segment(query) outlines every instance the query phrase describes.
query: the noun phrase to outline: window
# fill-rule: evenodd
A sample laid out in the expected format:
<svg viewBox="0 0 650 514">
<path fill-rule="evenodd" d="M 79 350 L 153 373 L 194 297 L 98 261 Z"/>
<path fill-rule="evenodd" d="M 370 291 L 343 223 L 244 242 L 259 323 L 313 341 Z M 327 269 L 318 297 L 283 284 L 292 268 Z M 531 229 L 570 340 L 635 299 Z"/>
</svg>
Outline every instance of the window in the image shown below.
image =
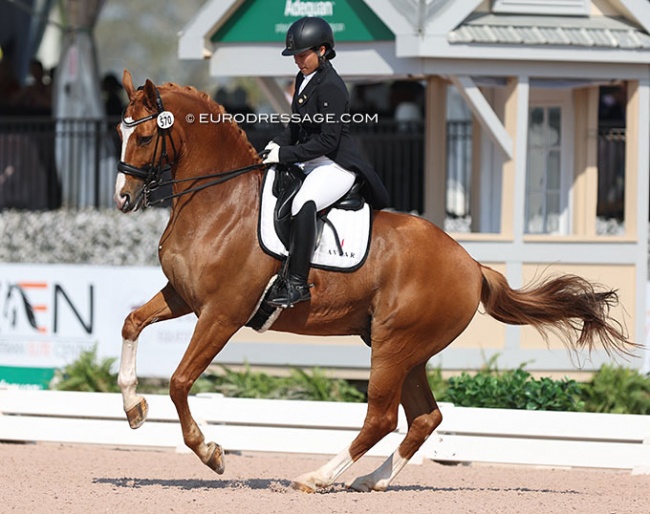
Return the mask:
<svg viewBox="0 0 650 514">
<path fill-rule="evenodd" d="M 591 0 L 493 0 L 492 7 L 492 12 L 498 14 L 527 14 L 550 15 L 587 16 L 590 14 Z"/>
<path fill-rule="evenodd" d="M 539 234 L 557 234 L 563 232 L 562 215 L 564 211 L 562 189 L 562 120 L 560 107 L 537 106 L 532 108 L 530 112 L 526 190 L 526 233 Z"/>
</svg>

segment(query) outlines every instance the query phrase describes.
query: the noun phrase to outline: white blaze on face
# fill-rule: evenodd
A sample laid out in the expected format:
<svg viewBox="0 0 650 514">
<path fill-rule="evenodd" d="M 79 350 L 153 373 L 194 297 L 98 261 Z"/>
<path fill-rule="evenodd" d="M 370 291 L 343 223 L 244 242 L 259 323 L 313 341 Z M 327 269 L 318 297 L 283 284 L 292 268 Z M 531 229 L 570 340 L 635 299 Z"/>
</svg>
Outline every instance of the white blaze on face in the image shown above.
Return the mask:
<svg viewBox="0 0 650 514">
<path fill-rule="evenodd" d="M 123 121 L 120 126 L 120 130 L 122 135 L 121 161 L 124 162 L 129 139 L 135 130 L 135 127 L 126 127 Z M 124 173 L 118 172 L 115 187 L 115 200 L 119 208 L 123 202 L 120 196 L 121 190 L 125 186 L 126 180 Z M 127 122 L 132 122 L 133 120 L 130 116 L 124 119 Z"/>
</svg>

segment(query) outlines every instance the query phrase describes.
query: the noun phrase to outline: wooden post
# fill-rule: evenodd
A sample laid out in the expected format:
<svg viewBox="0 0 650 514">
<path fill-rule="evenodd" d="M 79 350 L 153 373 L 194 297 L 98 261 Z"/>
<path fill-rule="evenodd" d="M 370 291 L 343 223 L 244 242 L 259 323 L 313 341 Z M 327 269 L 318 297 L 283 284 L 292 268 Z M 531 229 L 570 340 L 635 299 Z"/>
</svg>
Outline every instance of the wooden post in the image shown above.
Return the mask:
<svg viewBox="0 0 650 514">
<path fill-rule="evenodd" d="M 575 133 L 573 207 L 573 235 L 596 236 L 596 225 L 598 190 L 598 94 L 598 86 L 576 89 L 573 96 L 575 108 Z"/>
<path fill-rule="evenodd" d="M 440 227 L 444 227 L 446 208 L 446 169 L 447 155 L 446 112 L 447 83 L 441 77 L 433 76 L 427 78 L 426 97 L 425 144 L 425 153 L 424 186 L 425 190 L 424 207 L 424 217 Z"/>
</svg>

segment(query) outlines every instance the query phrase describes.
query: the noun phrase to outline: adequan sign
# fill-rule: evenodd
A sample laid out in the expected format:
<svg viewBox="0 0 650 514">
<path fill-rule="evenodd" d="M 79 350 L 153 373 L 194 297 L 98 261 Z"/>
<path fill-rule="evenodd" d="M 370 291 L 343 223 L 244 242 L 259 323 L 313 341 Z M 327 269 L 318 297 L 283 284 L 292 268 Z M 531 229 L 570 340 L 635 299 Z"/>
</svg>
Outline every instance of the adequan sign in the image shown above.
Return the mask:
<svg viewBox="0 0 650 514">
<path fill-rule="evenodd" d="M 303 0 L 247 0 L 224 24 L 210 39 L 215 43 L 231 43 L 284 42 L 286 32 L 293 22 L 304 16 L 321 16 L 330 23 L 337 41 L 358 42 L 394 40 L 394 34 L 372 11 L 362 0 L 331 0 L 325 1 Z"/>
</svg>

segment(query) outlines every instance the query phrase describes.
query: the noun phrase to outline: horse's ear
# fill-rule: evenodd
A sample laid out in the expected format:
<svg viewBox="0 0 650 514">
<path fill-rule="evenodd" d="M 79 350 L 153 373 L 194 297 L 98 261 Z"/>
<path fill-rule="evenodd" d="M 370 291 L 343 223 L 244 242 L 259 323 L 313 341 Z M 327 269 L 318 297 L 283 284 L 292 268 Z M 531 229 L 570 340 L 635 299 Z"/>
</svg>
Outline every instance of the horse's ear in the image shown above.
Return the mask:
<svg viewBox="0 0 650 514">
<path fill-rule="evenodd" d="M 157 100 L 158 96 L 157 94 L 156 87 L 153 82 L 149 79 L 147 79 L 143 88 L 144 92 L 145 101 L 151 109 L 157 109 Z"/>
<path fill-rule="evenodd" d="M 135 87 L 134 89 L 132 77 L 129 71 L 125 69 L 123 73 L 123 86 L 128 98 L 131 100 L 135 92 Z"/>
</svg>

